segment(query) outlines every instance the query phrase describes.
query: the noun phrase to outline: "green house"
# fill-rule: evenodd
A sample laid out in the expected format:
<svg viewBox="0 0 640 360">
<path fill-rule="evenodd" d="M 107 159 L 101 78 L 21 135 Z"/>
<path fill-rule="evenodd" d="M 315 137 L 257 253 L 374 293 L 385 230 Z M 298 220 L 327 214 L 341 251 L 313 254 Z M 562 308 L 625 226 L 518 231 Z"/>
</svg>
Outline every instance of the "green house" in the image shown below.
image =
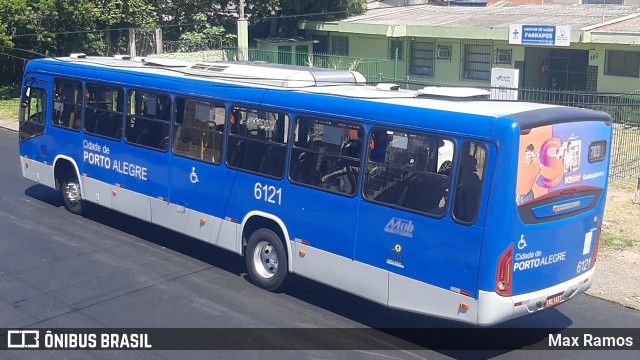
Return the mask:
<svg viewBox="0 0 640 360">
<path fill-rule="evenodd" d="M 612 92 L 629 92 L 640 91 L 640 5 L 613 5 L 565 4 L 561 5 L 509 5 L 485 7 L 468 7 L 421 5 L 379 8 L 368 10 L 364 14 L 339 21 L 322 22 L 314 21 L 301 21 L 298 27 L 305 31 L 308 39 L 315 41 L 312 51 L 351 57 L 386 59 L 395 65 L 383 76 L 402 80 L 471 85 L 489 85 L 491 68 L 509 68 L 520 69 L 520 87 L 537 89 Z"/>
<path fill-rule="evenodd" d="M 313 63 L 313 45 L 316 41 L 312 40 L 308 40 L 301 38 L 268 38 L 264 39 L 256 39 L 256 49 L 249 52 L 250 60 L 255 61 L 264 61 L 272 63 L 291 65 L 308 66 Z"/>
</svg>

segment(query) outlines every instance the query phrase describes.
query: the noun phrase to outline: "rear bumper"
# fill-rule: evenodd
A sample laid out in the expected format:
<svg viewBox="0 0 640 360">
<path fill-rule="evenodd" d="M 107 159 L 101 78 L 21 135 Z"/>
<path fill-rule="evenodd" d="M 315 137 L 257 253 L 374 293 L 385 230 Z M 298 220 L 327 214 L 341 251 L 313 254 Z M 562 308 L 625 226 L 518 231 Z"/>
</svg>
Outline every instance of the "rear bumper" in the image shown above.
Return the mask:
<svg viewBox="0 0 640 360">
<path fill-rule="evenodd" d="M 536 312 L 546 309 L 545 304 L 548 297 L 561 293 L 564 293 L 563 302 L 567 301 L 583 293 L 589 289 L 595 272 L 595 266 L 588 271 L 574 278 L 554 286 L 537 291 L 510 297 L 504 297 L 492 292 L 480 290 L 478 298 L 478 325 L 491 325 Z"/>
</svg>

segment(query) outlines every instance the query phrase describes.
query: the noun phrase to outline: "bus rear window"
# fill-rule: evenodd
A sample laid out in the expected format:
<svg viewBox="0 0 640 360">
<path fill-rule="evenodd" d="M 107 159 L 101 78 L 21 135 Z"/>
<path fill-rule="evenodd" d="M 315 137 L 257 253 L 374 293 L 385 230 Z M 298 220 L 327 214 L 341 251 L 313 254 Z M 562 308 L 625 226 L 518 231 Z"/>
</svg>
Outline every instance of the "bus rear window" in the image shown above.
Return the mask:
<svg viewBox="0 0 640 360">
<path fill-rule="evenodd" d="M 584 121 L 549 125 L 523 131 L 520 138 L 516 195 L 516 202 L 523 220 L 528 223 L 548 221 L 575 215 L 593 208 L 599 199 L 599 195 L 606 186 L 608 158 L 608 139 L 612 129 L 603 122 Z"/>
</svg>

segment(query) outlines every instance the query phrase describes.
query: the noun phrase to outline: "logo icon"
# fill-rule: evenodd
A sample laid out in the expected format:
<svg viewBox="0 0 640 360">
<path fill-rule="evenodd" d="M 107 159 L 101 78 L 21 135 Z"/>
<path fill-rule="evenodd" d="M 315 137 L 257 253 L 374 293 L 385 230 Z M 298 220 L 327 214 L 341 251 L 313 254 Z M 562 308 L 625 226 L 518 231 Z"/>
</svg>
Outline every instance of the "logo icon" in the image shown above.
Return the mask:
<svg viewBox="0 0 640 360">
<path fill-rule="evenodd" d="M 39 330 L 9 330 L 7 333 L 8 344 L 7 345 L 8 348 L 39 348 Z"/>
<path fill-rule="evenodd" d="M 396 218 L 394 217 L 389 221 L 385 227 L 384 231 L 390 233 L 411 238 L 413 238 L 414 225 L 412 221 Z"/>
<path fill-rule="evenodd" d="M 392 250 L 387 251 L 386 258 L 386 263 L 400 268 L 404 268 L 404 256 L 402 253 L 402 247 L 400 244 L 396 244 Z"/>
</svg>

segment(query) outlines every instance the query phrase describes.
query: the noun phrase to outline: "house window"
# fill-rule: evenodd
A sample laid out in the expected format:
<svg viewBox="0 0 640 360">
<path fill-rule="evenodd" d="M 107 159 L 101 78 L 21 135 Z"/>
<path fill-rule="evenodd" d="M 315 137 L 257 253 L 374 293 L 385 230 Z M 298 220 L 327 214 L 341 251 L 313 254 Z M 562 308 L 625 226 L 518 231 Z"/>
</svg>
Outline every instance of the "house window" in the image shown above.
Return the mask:
<svg viewBox="0 0 640 360">
<path fill-rule="evenodd" d="M 395 60 L 396 49 L 397 50 L 398 56 L 398 60 L 402 60 L 403 56 L 403 41 L 401 40 L 395 39 L 391 39 L 390 42 L 390 59 Z"/>
<path fill-rule="evenodd" d="M 415 75 L 430 76 L 434 76 L 434 44 L 425 42 L 411 42 L 411 49 L 410 74 Z"/>
<path fill-rule="evenodd" d="M 332 53 L 335 55 L 347 56 L 349 55 L 348 46 L 348 37 L 336 36 L 331 37 Z"/>
<path fill-rule="evenodd" d="M 626 51 L 616 51 L 606 50 L 606 58 L 605 75 L 632 77 L 639 78 L 640 62 L 640 52 Z"/>
<path fill-rule="evenodd" d="M 311 35 L 311 39 L 313 42 L 313 53 L 316 54 L 325 54 L 329 53 L 329 48 L 328 50 L 329 42 L 329 36 L 325 35 Z"/>
<path fill-rule="evenodd" d="M 471 44 L 466 44 L 464 47 L 464 57 L 463 78 L 470 80 L 483 80 L 488 81 L 490 77 L 492 55 L 491 50 L 491 45 Z"/>
</svg>

